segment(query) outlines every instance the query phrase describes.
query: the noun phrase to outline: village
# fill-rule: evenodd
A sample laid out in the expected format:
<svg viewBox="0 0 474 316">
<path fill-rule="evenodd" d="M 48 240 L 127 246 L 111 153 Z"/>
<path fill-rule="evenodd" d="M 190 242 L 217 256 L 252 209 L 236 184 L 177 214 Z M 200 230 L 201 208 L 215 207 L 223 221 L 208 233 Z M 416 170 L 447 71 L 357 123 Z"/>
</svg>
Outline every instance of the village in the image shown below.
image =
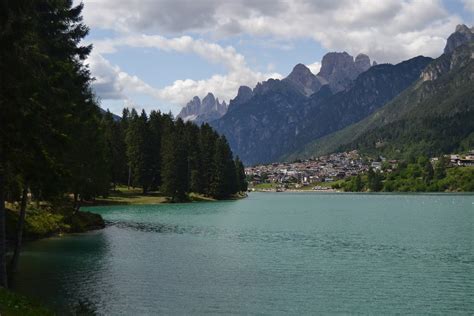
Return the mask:
<svg viewBox="0 0 474 316">
<path fill-rule="evenodd" d="M 325 156 L 292 162 L 282 162 L 263 165 L 259 165 L 245 168 L 245 173 L 249 181 L 250 190 L 267 191 L 302 190 L 325 191 L 335 191 L 332 187 L 338 181 L 367 172 L 369 168 L 383 172 L 390 172 L 397 168 L 398 160 L 388 160 L 384 157 L 380 157 L 375 160 L 362 157 L 357 150 L 348 152 L 336 153 Z M 456 154 L 444 155 L 449 167 L 460 166 L 474 166 L 474 150 L 469 151 L 466 155 Z M 430 159 L 433 165 L 437 163 L 439 159 L 437 156 Z"/>
</svg>

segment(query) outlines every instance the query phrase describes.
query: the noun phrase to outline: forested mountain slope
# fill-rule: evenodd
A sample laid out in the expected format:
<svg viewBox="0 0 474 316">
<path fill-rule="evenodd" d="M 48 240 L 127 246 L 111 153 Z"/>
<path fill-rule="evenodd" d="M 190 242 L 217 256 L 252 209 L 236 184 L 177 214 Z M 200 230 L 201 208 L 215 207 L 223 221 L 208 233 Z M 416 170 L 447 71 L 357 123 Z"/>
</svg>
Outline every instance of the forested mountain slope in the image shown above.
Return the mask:
<svg viewBox="0 0 474 316">
<path fill-rule="evenodd" d="M 474 41 L 454 48 L 451 53 L 445 54 L 432 62 L 422 73 L 419 79 L 413 85 L 392 101 L 373 114 L 359 122 L 327 136 L 310 143 L 300 150 L 284 158 L 290 159 L 321 155 L 331 152 L 357 148 L 367 152 L 376 152 L 392 156 L 414 156 L 422 154 L 431 155 L 469 149 L 474 145 Z"/>
<path fill-rule="evenodd" d="M 395 65 L 386 64 L 374 66 L 361 74 L 353 81 L 347 84 L 345 89 L 336 93 L 332 90 L 328 84 L 324 85 L 315 93 L 308 97 L 294 84 L 288 80 L 275 80 L 271 79 L 257 86 L 251 93 L 247 93 L 244 101 L 233 107 L 233 100 L 227 114 L 220 119 L 211 123 L 216 130 L 226 136 L 233 151 L 239 155 L 246 164 L 263 163 L 277 160 L 282 156 L 294 151 L 310 141 L 336 131 L 365 117 L 396 96 L 418 78 L 421 72 L 432 59 L 420 56 Z M 298 70 L 304 75 L 303 65 L 297 65 L 294 71 Z"/>
</svg>

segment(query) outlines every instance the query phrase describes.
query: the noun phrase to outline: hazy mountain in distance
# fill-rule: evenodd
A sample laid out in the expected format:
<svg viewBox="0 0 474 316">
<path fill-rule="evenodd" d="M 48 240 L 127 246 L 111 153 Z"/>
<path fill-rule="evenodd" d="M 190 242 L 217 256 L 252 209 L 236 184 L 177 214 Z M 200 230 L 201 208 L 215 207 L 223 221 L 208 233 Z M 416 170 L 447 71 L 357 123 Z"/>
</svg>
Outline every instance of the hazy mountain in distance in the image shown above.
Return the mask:
<svg viewBox="0 0 474 316">
<path fill-rule="evenodd" d="M 183 107 L 177 117 L 182 119 L 185 121 L 191 121 L 199 125 L 205 122 L 209 122 L 217 119 L 223 116 L 227 111 L 228 106 L 225 101 L 219 102 L 218 98 L 215 98 L 213 94 L 209 92 L 202 100 L 197 96 L 196 96 Z"/>
</svg>

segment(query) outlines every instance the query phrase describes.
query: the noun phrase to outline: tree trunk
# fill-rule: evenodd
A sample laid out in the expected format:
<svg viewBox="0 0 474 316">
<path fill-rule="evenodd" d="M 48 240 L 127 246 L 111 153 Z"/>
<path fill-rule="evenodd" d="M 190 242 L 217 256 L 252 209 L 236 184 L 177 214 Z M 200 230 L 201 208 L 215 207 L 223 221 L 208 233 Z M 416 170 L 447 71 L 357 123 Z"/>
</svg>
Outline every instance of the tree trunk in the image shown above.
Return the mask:
<svg viewBox="0 0 474 316">
<path fill-rule="evenodd" d="M 0 287 L 7 288 L 8 284 L 7 283 L 6 257 L 6 241 L 5 220 L 5 205 L 4 174 L 4 170 L 1 164 L 0 166 Z"/>
<path fill-rule="evenodd" d="M 25 221 L 28 196 L 28 188 L 26 184 L 23 189 L 19 217 L 17 225 L 17 234 L 15 243 L 13 256 L 11 262 L 11 272 L 16 272 L 18 268 L 19 258 L 20 253 L 21 249 L 22 239 Z"/>
</svg>

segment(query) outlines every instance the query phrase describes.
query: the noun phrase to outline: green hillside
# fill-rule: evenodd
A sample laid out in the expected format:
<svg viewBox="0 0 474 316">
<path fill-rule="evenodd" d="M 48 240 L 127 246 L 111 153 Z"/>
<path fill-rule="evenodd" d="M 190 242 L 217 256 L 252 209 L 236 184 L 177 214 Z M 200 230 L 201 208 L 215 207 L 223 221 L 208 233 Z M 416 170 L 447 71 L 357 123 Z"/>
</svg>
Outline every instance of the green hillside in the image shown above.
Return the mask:
<svg viewBox="0 0 474 316">
<path fill-rule="evenodd" d="M 392 101 L 370 116 L 341 130 L 314 141 L 306 145 L 301 149 L 283 158 L 287 160 L 323 155 L 331 152 L 342 151 L 356 148 L 369 153 L 378 153 L 393 157 L 402 157 L 417 156 L 421 154 L 432 155 L 466 150 L 474 147 L 474 43 L 458 47 L 452 54 L 446 54 L 433 61 L 423 72 L 419 80 L 407 89 Z"/>
</svg>

